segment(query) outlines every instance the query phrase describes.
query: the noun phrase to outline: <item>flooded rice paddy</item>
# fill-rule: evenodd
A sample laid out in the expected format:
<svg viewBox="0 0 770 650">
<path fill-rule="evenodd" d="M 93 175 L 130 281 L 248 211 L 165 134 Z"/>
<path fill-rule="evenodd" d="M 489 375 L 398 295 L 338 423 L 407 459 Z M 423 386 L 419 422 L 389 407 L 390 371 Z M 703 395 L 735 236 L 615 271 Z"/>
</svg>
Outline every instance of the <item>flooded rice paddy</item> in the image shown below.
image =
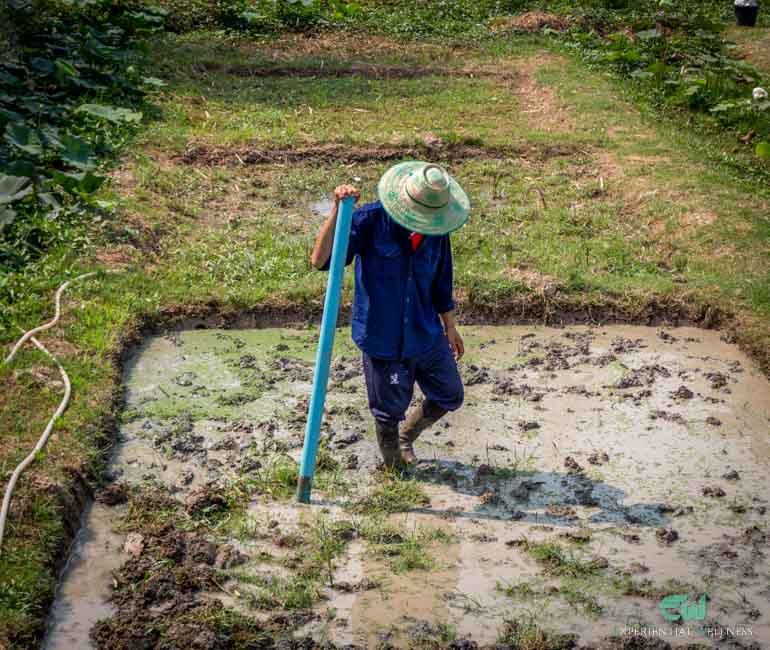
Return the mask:
<svg viewBox="0 0 770 650">
<path fill-rule="evenodd" d="M 770 530 L 766 513 L 770 496 L 770 385 L 743 354 L 713 331 L 616 326 L 550 328 L 493 326 L 463 328 L 468 354 L 460 366 L 466 385 L 466 405 L 429 429 L 418 442 L 419 466 L 400 478 L 380 472 L 359 357 L 345 330 L 337 336 L 314 505 L 295 505 L 291 489 L 302 444 L 318 332 L 285 329 L 181 331 L 148 339 L 125 370 L 125 407 L 107 487 L 88 514 L 56 599 L 46 648 L 125 647 L 157 647 L 226 647 L 221 626 L 192 625 L 191 613 L 232 611 L 256 621 L 270 640 L 257 647 L 296 647 L 289 638 L 360 647 L 473 647 L 503 643 L 506 648 L 541 629 L 552 647 L 621 645 L 634 633 L 656 636 L 671 644 L 720 644 L 728 633 L 733 647 L 770 647 Z M 676 621 L 664 619 L 660 600 L 677 593 L 707 605 Z M 180 506 L 165 522 L 135 514 L 160 494 Z M 165 589 L 153 584 L 165 570 L 190 577 Z"/>
</svg>

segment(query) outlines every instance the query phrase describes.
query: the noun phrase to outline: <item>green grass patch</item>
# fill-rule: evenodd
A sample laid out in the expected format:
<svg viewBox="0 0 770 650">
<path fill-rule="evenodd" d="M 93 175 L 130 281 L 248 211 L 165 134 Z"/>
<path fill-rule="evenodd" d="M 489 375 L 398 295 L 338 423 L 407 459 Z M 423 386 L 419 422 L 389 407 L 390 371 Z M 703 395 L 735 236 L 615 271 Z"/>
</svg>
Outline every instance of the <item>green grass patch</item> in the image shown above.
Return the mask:
<svg viewBox="0 0 770 650">
<path fill-rule="evenodd" d="M 370 492 L 363 497 L 352 502 L 348 507 L 353 513 L 364 515 L 385 515 L 430 506 L 430 501 L 418 481 L 401 477 L 396 472 L 386 472 L 381 473 Z"/>
</svg>

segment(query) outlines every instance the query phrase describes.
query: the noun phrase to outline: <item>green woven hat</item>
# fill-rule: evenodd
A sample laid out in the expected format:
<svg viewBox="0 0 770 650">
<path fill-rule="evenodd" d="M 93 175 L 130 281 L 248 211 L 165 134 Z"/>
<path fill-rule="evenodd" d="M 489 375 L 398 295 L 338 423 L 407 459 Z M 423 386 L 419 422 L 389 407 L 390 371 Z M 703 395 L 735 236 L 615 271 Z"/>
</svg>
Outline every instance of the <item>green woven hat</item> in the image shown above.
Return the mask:
<svg viewBox="0 0 770 650">
<path fill-rule="evenodd" d="M 411 231 L 427 235 L 440 235 L 447 234 L 460 228 L 468 221 L 470 210 L 470 204 L 467 195 L 455 180 L 442 168 L 437 165 L 420 161 L 406 161 L 394 166 L 383 175 L 378 184 L 378 197 L 387 213 L 399 224 Z"/>
</svg>

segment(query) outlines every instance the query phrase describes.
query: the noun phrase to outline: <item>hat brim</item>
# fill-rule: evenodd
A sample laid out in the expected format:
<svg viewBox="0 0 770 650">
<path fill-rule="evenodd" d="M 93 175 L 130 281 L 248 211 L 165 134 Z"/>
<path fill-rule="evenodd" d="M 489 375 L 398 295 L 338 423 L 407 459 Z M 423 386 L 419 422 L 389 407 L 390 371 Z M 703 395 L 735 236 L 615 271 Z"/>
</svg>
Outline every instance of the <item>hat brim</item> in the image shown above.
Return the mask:
<svg viewBox="0 0 770 650">
<path fill-rule="evenodd" d="M 378 197 L 384 208 L 391 218 L 408 230 L 426 235 L 445 235 L 462 227 L 468 220 L 470 213 L 470 203 L 467 195 L 457 182 L 451 177 L 449 186 L 450 198 L 446 206 L 439 208 L 428 207 L 414 201 L 406 192 L 405 185 L 410 175 L 427 163 L 420 161 L 405 161 L 390 168 L 381 178 L 378 185 Z"/>
</svg>

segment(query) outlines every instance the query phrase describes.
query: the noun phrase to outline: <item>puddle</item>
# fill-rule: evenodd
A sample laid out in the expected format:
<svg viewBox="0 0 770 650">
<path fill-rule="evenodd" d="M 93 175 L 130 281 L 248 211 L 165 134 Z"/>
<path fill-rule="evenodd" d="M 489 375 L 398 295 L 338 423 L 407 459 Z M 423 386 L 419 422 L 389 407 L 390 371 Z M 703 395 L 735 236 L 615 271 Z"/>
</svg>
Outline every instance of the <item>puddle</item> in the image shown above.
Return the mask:
<svg viewBox="0 0 770 650">
<path fill-rule="evenodd" d="M 329 198 L 323 198 L 321 199 L 312 201 L 308 203 L 308 206 L 314 215 L 323 217 L 324 219 L 330 215 L 333 207 L 333 201 Z"/>
<path fill-rule="evenodd" d="M 718 333 L 689 328 L 602 327 L 543 328 L 496 326 L 463 328 L 468 354 L 461 367 L 466 384 L 466 405 L 427 431 L 416 445 L 423 461 L 414 477 L 430 504 L 392 515 L 389 522 L 409 539 L 425 536 L 419 552 L 431 560 L 423 567 L 402 566 L 370 540 L 353 534 L 324 579 L 313 611 L 292 623 L 293 632 L 323 641 L 372 647 L 387 642 L 397 647 L 467 636 L 482 644 L 496 643 L 504 619 L 533 620 L 545 631 L 577 634 L 583 644 L 596 644 L 636 621 L 656 629 L 671 644 L 714 642 L 701 627 L 752 633 L 749 641 L 770 643 L 770 531 L 766 512 L 770 495 L 770 384 L 740 351 L 720 340 Z M 300 456 L 317 332 L 267 328 L 247 331 L 187 331 L 149 339 L 125 371 L 126 408 L 111 471 L 119 480 L 135 486 L 165 485 L 183 503 L 200 487 L 260 475 L 270 463 Z M 227 543 L 248 559 L 236 569 L 221 569 L 216 588 L 201 594 L 263 621 L 275 614 L 255 586 L 266 579 L 289 580 L 302 556 L 290 539 L 316 529 L 321 516 L 327 525 L 357 518 L 345 506 L 378 487 L 377 456 L 359 358 L 345 331 L 338 334 L 324 429 L 331 455 L 340 462 L 347 492 L 318 492 L 311 508 L 257 494 L 239 521 L 218 526 L 215 543 Z M 125 561 L 124 534 L 113 532 L 123 507 L 98 506 L 92 510 L 57 596 L 46 648 L 89 647 L 88 632 L 96 619 L 112 616 L 110 572 Z M 676 636 L 658 608 L 663 596 L 681 593 L 708 595 L 707 616 L 689 622 L 690 636 Z"/>
<path fill-rule="evenodd" d="M 78 535 L 65 571 L 67 577 L 62 583 L 51 611 L 51 619 L 54 624 L 53 630 L 43 645 L 43 650 L 66 650 L 89 647 L 88 632 L 97 621 L 114 614 L 114 608 L 110 603 L 113 570 L 117 569 L 124 560 L 121 552 L 124 541 L 122 537 L 112 532 L 111 522 L 112 514 L 106 506 L 95 503 L 86 515 L 84 526 Z"/>
</svg>

